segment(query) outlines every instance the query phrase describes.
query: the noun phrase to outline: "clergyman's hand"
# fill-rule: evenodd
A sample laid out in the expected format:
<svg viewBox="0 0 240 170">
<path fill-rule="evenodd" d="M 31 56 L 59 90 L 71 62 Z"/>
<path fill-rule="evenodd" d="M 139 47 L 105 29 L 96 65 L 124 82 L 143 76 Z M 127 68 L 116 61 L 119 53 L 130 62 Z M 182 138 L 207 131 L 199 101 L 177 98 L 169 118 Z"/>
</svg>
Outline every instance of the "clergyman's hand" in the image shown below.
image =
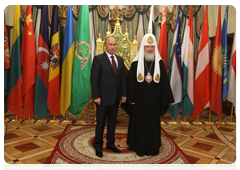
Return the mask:
<svg viewBox="0 0 240 170">
<path fill-rule="evenodd" d="M 95 101 L 94 102 L 99 105 L 100 105 L 101 101 L 101 98 L 97 98 L 93 100 Z"/>
</svg>

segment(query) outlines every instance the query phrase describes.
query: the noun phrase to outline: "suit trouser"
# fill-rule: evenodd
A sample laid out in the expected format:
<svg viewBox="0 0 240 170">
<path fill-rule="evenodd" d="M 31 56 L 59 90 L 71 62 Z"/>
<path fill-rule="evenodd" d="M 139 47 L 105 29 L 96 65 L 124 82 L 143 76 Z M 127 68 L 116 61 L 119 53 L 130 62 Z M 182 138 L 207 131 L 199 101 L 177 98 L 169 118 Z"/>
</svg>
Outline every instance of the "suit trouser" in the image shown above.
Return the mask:
<svg viewBox="0 0 240 170">
<path fill-rule="evenodd" d="M 116 121 L 119 104 L 118 105 L 116 101 L 113 106 L 102 106 L 97 105 L 97 111 L 96 115 L 97 123 L 95 133 L 95 139 L 93 145 L 95 149 L 102 149 L 103 144 L 103 140 L 102 138 L 104 130 L 106 119 L 106 117 L 108 117 L 107 130 L 107 147 L 113 147 L 114 145 L 115 139 L 114 134 L 115 136 Z"/>
</svg>

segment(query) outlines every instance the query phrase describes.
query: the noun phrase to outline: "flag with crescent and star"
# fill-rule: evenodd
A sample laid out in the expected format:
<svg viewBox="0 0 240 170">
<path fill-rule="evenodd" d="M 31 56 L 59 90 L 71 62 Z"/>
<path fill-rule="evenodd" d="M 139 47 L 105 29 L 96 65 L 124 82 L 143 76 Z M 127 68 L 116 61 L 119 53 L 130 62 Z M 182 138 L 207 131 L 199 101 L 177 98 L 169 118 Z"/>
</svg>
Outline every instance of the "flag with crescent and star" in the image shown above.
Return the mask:
<svg viewBox="0 0 240 170">
<path fill-rule="evenodd" d="M 72 79 L 71 100 L 71 104 L 69 108 L 70 113 L 75 117 L 79 117 L 87 105 L 89 101 L 91 93 L 90 75 L 91 73 L 91 48 L 90 33 L 89 12 L 89 5 L 81 5 L 78 19 L 77 34 L 75 48 L 75 53 L 73 66 Z"/>
<path fill-rule="evenodd" d="M 49 113 L 49 111 L 47 107 L 47 100 L 48 86 L 49 66 L 49 34 L 48 30 L 47 11 L 47 7 L 46 5 L 42 5 L 41 14 L 41 19 L 39 36 L 38 49 L 37 61 L 36 74 L 36 81 L 34 109 L 35 112 L 39 118 L 43 118 L 45 116 Z"/>
<path fill-rule="evenodd" d="M 216 34 L 215 39 L 212 56 L 211 58 L 210 75 L 210 109 L 215 112 L 215 113 L 221 117 L 222 117 L 222 54 L 221 35 L 221 5 L 219 5 L 219 12 L 218 17 Z"/>
<path fill-rule="evenodd" d="M 31 5 L 27 6 L 26 14 L 24 22 L 23 36 L 22 41 L 22 49 L 21 53 L 22 63 L 22 97 L 24 109 L 24 120 L 31 116 L 33 114 L 34 110 L 34 97 L 35 89 L 36 69 L 36 51 L 35 42 L 34 31 L 32 13 Z"/>
</svg>

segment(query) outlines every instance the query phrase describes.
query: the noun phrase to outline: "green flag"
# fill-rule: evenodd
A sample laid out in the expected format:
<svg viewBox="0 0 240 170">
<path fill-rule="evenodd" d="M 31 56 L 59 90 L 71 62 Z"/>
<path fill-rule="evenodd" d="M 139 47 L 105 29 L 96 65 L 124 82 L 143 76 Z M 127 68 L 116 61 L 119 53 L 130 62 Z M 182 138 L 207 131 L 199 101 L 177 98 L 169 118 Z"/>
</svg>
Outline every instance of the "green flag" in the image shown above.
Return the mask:
<svg viewBox="0 0 240 170">
<path fill-rule="evenodd" d="M 76 118 L 78 118 L 83 111 L 86 106 L 87 106 L 91 93 L 90 75 L 91 69 L 91 52 L 90 35 L 89 14 L 89 6 L 87 5 L 81 5 L 80 8 L 78 20 L 77 33 L 75 49 L 74 61 L 73 65 L 72 78 L 71 100 L 71 104 L 69 108 L 70 113 Z"/>
</svg>

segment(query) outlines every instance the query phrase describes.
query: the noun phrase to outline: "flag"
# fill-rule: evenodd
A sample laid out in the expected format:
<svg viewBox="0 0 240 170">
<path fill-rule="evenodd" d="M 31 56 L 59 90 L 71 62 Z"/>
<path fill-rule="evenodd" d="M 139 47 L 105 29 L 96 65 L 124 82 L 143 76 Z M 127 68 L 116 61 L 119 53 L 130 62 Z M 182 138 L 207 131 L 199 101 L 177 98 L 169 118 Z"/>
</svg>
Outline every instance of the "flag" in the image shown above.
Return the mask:
<svg viewBox="0 0 240 170">
<path fill-rule="evenodd" d="M 227 98 L 228 88 L 228 79 L 227 74 L 228 64 L 228 60 L 227 62 L 228 58 L 227 45 L 227 30 L 228 14 L 228 7 L 227 5 L 226 9 L 223 23 L 221 35 L 222 37 L 222 62 L 223 60 L 222 67 L 223 65 L 222 72 L 222 101 L 226 96 Z"/>
<path fill-rule="evenodd" d="M 183 36 L 181 51 L 181 53 L 183 57 L 181 59 L 181 64 L 183 64 L 184 57 L 184 53 L 186 57 L 184 58 L 188 57 L 188 53 L 184 51 L 187 50 L 187 51 L 189 50 L 189 46 L 185 45 L 188 44 L 189 44 L 190 37 L 188 36 L 190 35 L 189 31 L 190 29 L 188 28 L 189 18 L 186 18 L 185 21 L 185 26 Z M 187 63 L 189 61 L 185 59 Z"/>
<path fill-rule="evenodd" d="M 93 59 L 95 55 L 95 40 L 94 35 L 95 31 L 94 30 L 93 19 L 92 14 L 93 16 L 93 11 L 91 11 L 89 12 L 90 26 L 90 33 L 91 43 L 91 47 L 92 51 L 91 49 L 92 63 L 93 61 Z"/>
<path fill-rule="evenodd" d="M 231 58 L 229 67 L 228 78 L 229 76 L 228 85 L 228 89 L 227 100 L 233 103 L 234 106 L 236 106 L 236 31 L 235 33 L 232 47 Z"/>
<path fill-rule="evenodd" d="M 219 4 L 219 10 L 217 27 L 214 45 L 211 61 L 210 72 L 210 109 L 212 110 L 221 117 L 222 115 L 222 55 L 221 36 L 221 7 Z"/>
<path fill-rule="evenodd" d="M 186 39 L 185 39 L 182 47 L 184 48 L 184 54 L 182 50 L 182 53 L 183 58 L 182 69 L 182 101 L 180 106 L 182 111 L 182 117 L 187 116 L 193 113 L 194 101 L 194 58 L 193 29 L 193 6 L 191 5 L 190 13 L 189 18 L 188 24 L 185 31 L 185 35 L 184 35 Z"/>
<path fill-rule="evenodd" d="M 60 62 L 59 59 L 60 56 L 59 51 L 59 40 L 58 21 L 58 9 L 57 5 L 54 5 L 52 11 L 51 31 L 50 40 L 50 46 L 51 44 L 50 51 L 50 61 L 49 70 L 48 87 L 47 106 L 49 110 L 53 115 L 55 118 L 60 112 L 60 88 L 59 63 Z"/>
<path fill-rule="evenodd" d="M 62 66 L 61 82 L 60 101 L 60 111 L 62 115 L 65 115 L 65 112 L 69 107 L 71 103 L 71 91 L 72 75 L 72 71 L 74 56 L 75 45 L 74 38 L 74 30 L 73 21 L 72 6 L 70 5 L 68 5 L 67 17 L 66 22 L 65 34 L 64 45 L 63 53 Z"/>
<path fill-rule="evenodd" d="M 180 21 L 180 6 L 178 6 L 178 12 L 176 24 L 175 28 L 174 37 L 176 36 L 176 41 L 174 45 L 173 50 L 171 61 L 171 65 L 169 73 L 170 80 L 170 84 L 173 94 L 174 98 L 174 102 L 170 104 L 170 106 L 168 110 L 168 113 L 174 118 L 176 118 L 179 112 L 179 106 L 182 100 L 182 88 L 181 63 L 181 40 Z"/>
<path fill-rule="evenodd" d="M 163 11 L 162 22 L 160 36 L 159 41 L 158 50 L 162 59 L 163 59 L 166 70 L 167 70 L 167 65 L 168 67 L 167 61 L 168 63 L 167 54 L 167 36 L 166 21 L 166 15 L 165 4 L 163 7 Z"/>
<path fill-rule="evenodd" d="M 150 18 L 149 19 L 148 32 L 153 33 L 151 34 L 155 35 L 154 24 L 154 14 L 153 16 L 154 9 L 154 5 L 151 5 Z"/>
<path fill-rule="evenodd" d="M 210 63 L 209 58 L 210 60 L 209 53 L 209 39 L 208 20 L 208 6 L 206 6 L 206 10 L 203 25 L 201 34 L 200 43 L 197 56 L 195 71 L 194 91 L 194 113 L 190 116 L 194 119 L 198 116 L 203 109 L 209 106 L 209 100 L 210 102 L 209 96 L 210 92 L 209 87 L 209 75 Z"/>
<path fill-rule="evenodd" d="M 76 43 L 74 61 L 73 66 L 72 79 L 71 104 L 69 108 L 70 113 L 75 117 L 79 117 L 79 116 L 87 105 L 91 94 L 90 74 L 91 68 L 91 48 L 90 37 L 89 16 L 89 6 L 87 5 L 81 5 L 78 20 L 77 32 Z"/>
<path fill-rule="evenodd" d="M 177 32 L 175 28 L 174 33 L 173 39 L 172 46 L 170 54 L 170 60 L 168 73 L 169 81 L 171 77 L 172 65 L 173 61 L 173 57 L 172 57 L 174 53 L 175 46 L 177 38 Z M 175 26 L 176 28 L 176 25 Z"/>
<path fill-rule="evenodd" d="M 24 109 L 24 120 L 31 116 L 34 111 L 34 93 L 35 89 L 36 69 L 36 55 L 34 31 L 32 14 L 31 5 L 28 5 L 27 7 L 25 19 L 24 24 L 23 34 L 22 43 L 22 49 L 21 53 L 22 61 L 22 98 Z"/>
<path fill-rule="evenodd" d="M 9 48 L 9 43 L 7 29 L 5 19 L 5 15 L 4 18 L 4 65 L 5 69 L 9 69 L 10 67 L 10 63 Z"/>
<path fill-rule="evenodd" d="M 49 113 L 49 111 L 47 107 L 47 99 L 48 89 L 49 59 L 49 37 L 48 26 L 47 13 L 47 9 L 46 5 L 42 5 L 41 15 L 41 19 L 39 35 L 37 62 L 36 73 L 36 82 L 35 95 L 34 102 L 35 100 L 34 106 L 34 110 L 37 115 L 39 118 L 43 118 L 45 116 Z"/>
<path fill-rule="evenodd" d="M 36 52 L 36 57 L 38 57 L 38 49 L 39 45 L 38 47 L 39 39 L 40 27 L 41 21 L 42 11 L 42 7 L 40 8 L 38 8 L 36 12 L 37 12 L 37 15 L 35 17 L 34 32 L 35 30 L 35 38 Z M 41 6 L 43 6 L 42 4 Z"/>
<path fill-rule="evenodd" d="M 20 51 L 22 35 L 21 26 L 21 14 L 20 5 L 15 5 L 14 21 L 13 26 L 12 46 L 11 51 L 11 58 L 9 76 L 8 96 L 7 103 L 7 109 L 12 113 L 21 118 L 23 117 L 22 112 L 22 105 L 21 86 L 21 56 L 20 58 L 21 53 Z"/>
<path fill-rule="evenodd" d="M 8 111 L 7 110 L 7 104 L 8 88 L 8 80 L 7 69 L 9 69 L 10 65 L 9 47 L 9 43 L 7 29 L 5 19 L 5 15 L 4 18 L 4 104 L 5 102 L 4 110 L 5 108 L 4 112 Z"/>
</svg>

